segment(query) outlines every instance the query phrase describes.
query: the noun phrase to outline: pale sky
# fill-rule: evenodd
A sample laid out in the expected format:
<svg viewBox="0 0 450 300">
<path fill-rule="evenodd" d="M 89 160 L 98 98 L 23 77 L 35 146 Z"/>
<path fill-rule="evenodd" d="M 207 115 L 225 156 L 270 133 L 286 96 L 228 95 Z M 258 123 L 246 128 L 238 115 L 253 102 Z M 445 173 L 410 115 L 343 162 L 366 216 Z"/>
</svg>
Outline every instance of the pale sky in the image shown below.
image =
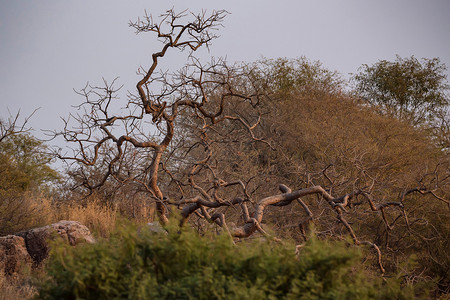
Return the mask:
<svg viewBox="0 0 450 300">
<path fill-rule="evenodd" d="M 135 73 L 140 64 L 146 68 L 150 65 L 152 53 L 160 50 L 161 45 L 152 34 L 136 35 L 127 23 L 148 12 L 156 16 L 173 7 L 178 11 L 188 8 L 194 12 L 216 9 L 225 9 L 231 13 L 224 21 L 224 27 L 220 31 L 221 38 L 213 42 L 210 54 L 217 57 L 226 56 L 229 62 L 240 61 L 252 62 L 262 57 L 275 58 L 282 57 L 293 58 L 304 56 L 312 60 L 320 60 L 326 68 L 338 71 L 346 77 L 363 64 L 372 64 L 382 59 L 394 60 L 396 54 L 406 58 L 413 55 L 419 58 L 439 57 L 443 63 L 450 67 L 450 0 L 290 0 L 234 0 L 220 1 L 216 0 L 166 1 L 70 0 L 0 0 L 0 118 L 8 117 L 7 108 L 14 114 L 20 108 L 24 116 L 30 113 L 36 108 L 41 107 L 31 121 L 35 135 L 42 137 L 41 129 L 61 129 L 63 125 L 59 118 L 74 111 L 70 106 L 80 104 L 83 100 L 72 91 L 81 88 L 89 81 L 92 85 L 100 85 L 103 78 L 110 81 L 119 75 L 119 83 L 125 85 L 124 90 L 135 92 L 135 85 L 139 78 Z M 178 70 L 186 60 L 187 53 L 176 53 L 173 49 L 166 59 L 161 61 L 160 68 Z M 197 55 L 209 61 L 207 52 L 203 51 Z"/>
</svg>

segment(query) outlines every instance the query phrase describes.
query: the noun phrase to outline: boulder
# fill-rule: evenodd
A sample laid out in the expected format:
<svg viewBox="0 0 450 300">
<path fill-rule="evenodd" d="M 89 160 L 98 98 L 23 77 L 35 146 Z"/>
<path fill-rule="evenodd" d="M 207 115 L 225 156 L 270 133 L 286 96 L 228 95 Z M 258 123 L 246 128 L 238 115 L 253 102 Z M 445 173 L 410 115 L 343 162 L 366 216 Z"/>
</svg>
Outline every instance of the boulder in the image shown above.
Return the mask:
<svg viewBox="0 0 450 300">
<path fill-rule="evenodd" d="M 148 230 L 152 233 L 157 234 L 167 234 L 167 232 L 162 226 L 159 222 L 150 222 L 152 223 L 147 223 Z"/>
<path fill-rule="evenodd" d="M 8 276 L 12 276 L 19 273 L 25 269 L 29 268 L 31 266 L 32 260 L 30 256 L 27 251 L 25 241 L 22 237 L 13 235 L 7 235 L 9 236 L 0 237 L 0 272 L 2 272 Z"/>
<path fill-rule="evenodd" d="M 64 241 L 73 246 L 80 243 L 94 243 L 95 241 L 87 227 L 76 221 L 60 221 L 57 223 L 46 226 L 32 229 L 15 234 L 21 237 L 25 240 L 26 248 L 34 263 L 37 265 L 43 261 L 48 255 L 50 249 L 48 242 L 57 236 L 61 237 Z"/>
</svg>

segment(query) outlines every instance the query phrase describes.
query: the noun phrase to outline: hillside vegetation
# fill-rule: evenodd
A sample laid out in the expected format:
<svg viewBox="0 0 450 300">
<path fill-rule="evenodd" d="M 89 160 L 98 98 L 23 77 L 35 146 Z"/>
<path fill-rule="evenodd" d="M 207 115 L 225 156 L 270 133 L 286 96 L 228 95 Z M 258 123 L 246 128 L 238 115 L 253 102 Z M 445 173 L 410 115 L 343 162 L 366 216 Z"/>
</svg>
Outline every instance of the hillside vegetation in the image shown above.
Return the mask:
<svg viewBox="0 0 450 300">
<path fill-rule="evenodd" d="M 130 25 L 139 33 L 157 33 L 163 43 L 162 50 L 153 54 L 153 64 L 142 75 L 135 94 L 124 100 L 119 99 L 115 81 L 83 89 L 78 93 L 84 98 L 78 116 L 67 120 L 63 129 L 54 133 L 56 138 L 62 137 L 73 150 L 68 153 L 56 148 L 51 150 L 31 136 L 14 118 L 1 123 L 0 231 L 3 235 L 63 219 L 81 221 L 101 239 L 99 243 L 73 249 L 56 244 L 47 265 L 42 268 L 36 284 L 30 285 L 26 275 L 13 282 L 6 279 L 0 281 L 10 298 L 35 295 L 43 299 L 79 298 L 188 299 L 298 299 L 401 299 L 446 297 L 449 292 L 450 207 L 449 112 L 449 88 L 444 65 L 437 59 L 398 58 L 395 62 L 380 61 L 372 66 L 364 65 L 349 83 L 340 74 L 306 58 L 269 60 L 231 65 L 221 59 L 204 65 L 195 59 L 175 74 L 155 72 L 167 51 L 196 49 L 208 45 L 216 36 L 210 31 L 219 25 L 227 12 L 214 12 L 211 16 L 199 15 L 190 23 L 170 9 L 164 17 L 165 23 L 155 23 L 148 17 Z M 63 175 L 49 168 L 50 159 L 62 159 L 69 163 Z M 158 221 L 168 233 L 150 234 L 142 224 Z M 127 109 L 117 111 L 117 102 Z"/>
</svg>

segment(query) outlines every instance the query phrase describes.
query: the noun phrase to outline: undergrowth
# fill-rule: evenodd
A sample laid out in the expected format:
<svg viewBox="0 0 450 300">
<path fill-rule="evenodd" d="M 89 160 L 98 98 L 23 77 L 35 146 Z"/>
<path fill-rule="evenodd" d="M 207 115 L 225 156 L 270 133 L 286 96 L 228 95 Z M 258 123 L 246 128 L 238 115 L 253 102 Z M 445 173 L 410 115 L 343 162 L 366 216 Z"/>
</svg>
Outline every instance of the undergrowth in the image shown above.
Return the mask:
<svg viewBox="0 0 450 300">
<path fill-rule="evenodd" d="M 38 299 L 45 299 L 409 299 L 413 297 L 412 290 L 399 285 L 396 279 L 383 280 L 380 276 L 372 275 L 363 268 L 358 248 L 338 242 L 321 241 L 311 236 L 297 257 L 294 251 L 294 245 L 288 242 L 278 243 L 257 241 L 234 244 L 228 236 L 200 236 L 196 233 L 186 229 L 180 232 L 178 228 L 167 228 L 168 234 L 153 234 L 149 231 L 129 226 L 125 226 L 116 231 L 112 236 L 93 245 L 86 245 L 74 248 L 61 244 L 54 246 L 52 256 L 47 267 L 47 278 L 38 284 Z"/>
</svg>

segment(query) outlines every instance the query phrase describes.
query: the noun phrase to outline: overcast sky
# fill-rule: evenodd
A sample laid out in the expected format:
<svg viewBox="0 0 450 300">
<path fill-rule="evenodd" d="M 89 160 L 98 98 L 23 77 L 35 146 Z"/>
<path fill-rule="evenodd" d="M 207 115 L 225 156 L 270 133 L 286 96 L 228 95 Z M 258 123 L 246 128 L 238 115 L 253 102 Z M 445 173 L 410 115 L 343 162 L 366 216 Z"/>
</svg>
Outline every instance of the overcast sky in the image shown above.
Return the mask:
<svg viewBox="0 0 450 300">
<path fill-rule="evenodd" d="M 125 90 L 135 91 L 135 85 L 138 80 L 136 69 L 141 65 L 147 68 L 151 61 L 151 53 L 159 50 L 161 46 L 152 34 L 136 35 L 127 23 L 147 12 L 157 16 L 172 6 L 178 11 L 188 8 L 194 12 L 216 9 L 225 9 L 231 13 L 225 20 L 220 32 L 221 38 L 214 41 L 210 54 L 216 56 L 226 56 L 229 61 L 254 61 L 262 57 L 274 58 L 281 57 L 293 58 L 304 56 L 313 60 L 320 60 L 326 68 L 338 71 L 347 77 L 364 63 L 371 64 L 381 59 L 394 60 L 396 54 L 406 58 L 413 55 L 419 58 L 439 57 L 446 65 L 450 67 L 450 0 L 309 0 L 226 0 L 159 1 L 77 0 L 66 1 L 56 0 L 0 0 L 0 118 L 8 117 L 7 108 L 14 114 L 20 108 L 24 116 L 41 107 L 31 121 L 37 136 L 41 136 L 40 129 L 57 129 L 63 127 L 59 116 L 67 116 L 72 109 L 71 105 L 79 104 L 83 100 L 72 91 L 81 88 L 89 81 L 93 85 L 118 77 Z M 167 60 L 161 61 L 160 67 L 166 69 L 178 69 L 186 60 L 186 53 L 171 52 Z M 198 55 L 205 59 L 208 53 L 204 51 Z"/>
</svg>

